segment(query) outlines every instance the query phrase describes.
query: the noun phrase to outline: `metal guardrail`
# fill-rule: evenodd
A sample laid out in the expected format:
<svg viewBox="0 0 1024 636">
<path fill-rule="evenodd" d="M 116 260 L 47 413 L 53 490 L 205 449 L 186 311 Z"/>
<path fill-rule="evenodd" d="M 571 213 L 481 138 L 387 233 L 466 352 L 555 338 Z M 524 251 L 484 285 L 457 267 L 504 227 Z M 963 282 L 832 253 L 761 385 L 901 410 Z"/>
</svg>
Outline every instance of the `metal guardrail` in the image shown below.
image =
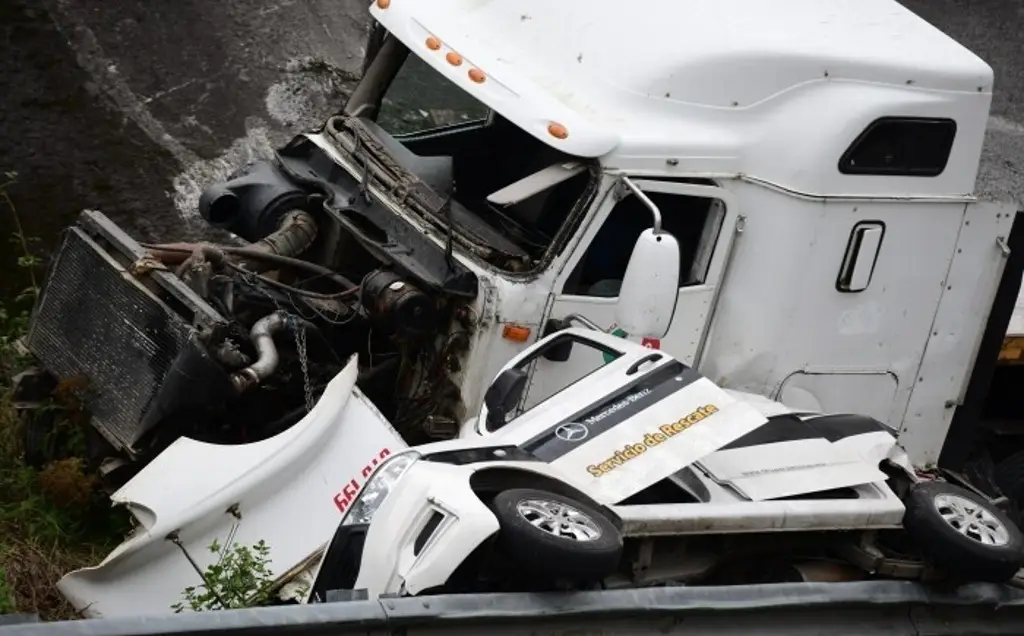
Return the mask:
<svg viewBox="0 0 1024 636">
<path fill-rule="evenodd" d="M 167 636 L 176 635 L 241 636 L 286 635 L 319 636 L 352 634 L 418 636 L 456 636 L 480 634 L 507 636 L 547 635 L 584 636 L 692 634 L 770 634 L 782 636 L 871 634 L 877 636 L 1024 635 L 1024 590 L 988 584 L 972 584 L 945 592 L 908 582 L 880 581 L 876 582 L 779 584 L 756 586 L 662 588 L 570 593 L 522 594 L 481 594 L 382 599 L 172 615 L 0 626 L 0 636 Z"/>
</svg>

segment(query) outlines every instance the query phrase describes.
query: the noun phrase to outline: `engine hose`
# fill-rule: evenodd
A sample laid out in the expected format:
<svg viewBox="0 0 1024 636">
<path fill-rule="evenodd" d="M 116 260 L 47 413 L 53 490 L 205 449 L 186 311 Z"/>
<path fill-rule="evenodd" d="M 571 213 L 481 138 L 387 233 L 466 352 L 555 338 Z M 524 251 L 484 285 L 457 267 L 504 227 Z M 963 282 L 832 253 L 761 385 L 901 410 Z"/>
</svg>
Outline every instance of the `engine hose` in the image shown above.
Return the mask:
<svg viewBox="0 0 1024 636">
<path fill-rule="evenodd" d="M 278 311 L 259 319 L 253 326 L 250 333 L 251 340 L 259 355 L 258 359 L 246 368 L 232 374 L 231 381 L 235 389 L 240 393 L 245 391 L 257 385 L 271 375 L 277 368 L 280 357 L 273 339 L 274 335 L 286 327 L 287 323 L 287 315 L 282 311 Z"/>
<path fill-rule="evenodd" d="M 326 277 L 342 286 L 346 289 L 339 293 L 327 295 L 318 295 L 298 290 L 294 291 L 315 297 L 337 298 L 354 294 L 360 287 L 327 267 L 299 259 L 253 249 L 252 247 L 241 247 L 194 243 L 181 243 L 159 244 L 139 243 L 155 258 L 166 264 L 182 263 L 199 248 L 209 260 L 217 259 L 216 253 L 245 257 L 267 261 L 283 267 L 291 267 Z"/>
<path fill-rule="evenodd" d="M 285 257 L 296 257 L 301 254 L 311 246 L 317 236 L 318 228 L 314 218 L 307 212 L 300 210 L 291 210 L 281 218 L 276 231 L 248 247 L 249 249 Z M 265 261 L 251 256 L 245 266 L 252 271 L 263 271 L 270 267 Z"/>
</svg>

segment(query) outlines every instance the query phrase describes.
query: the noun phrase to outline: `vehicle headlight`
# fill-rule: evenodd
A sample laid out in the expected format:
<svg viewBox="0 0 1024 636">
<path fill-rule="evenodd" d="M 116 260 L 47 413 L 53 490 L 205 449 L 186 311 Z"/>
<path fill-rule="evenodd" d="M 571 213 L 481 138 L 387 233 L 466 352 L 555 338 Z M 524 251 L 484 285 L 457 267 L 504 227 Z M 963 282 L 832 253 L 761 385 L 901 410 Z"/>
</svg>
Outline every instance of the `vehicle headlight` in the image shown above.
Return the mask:
<svg viewBox="0 0 1024 636">
<path fill-rule="evenodd" d="M 406 452 L 395 456 L 385 462 L 373 474 L 347 512 L 341 525 L 352 525 L 369 524 L 378 509 L 404 474 L 420 457 L 419 453 L 413 452 Z"/>
</svg>

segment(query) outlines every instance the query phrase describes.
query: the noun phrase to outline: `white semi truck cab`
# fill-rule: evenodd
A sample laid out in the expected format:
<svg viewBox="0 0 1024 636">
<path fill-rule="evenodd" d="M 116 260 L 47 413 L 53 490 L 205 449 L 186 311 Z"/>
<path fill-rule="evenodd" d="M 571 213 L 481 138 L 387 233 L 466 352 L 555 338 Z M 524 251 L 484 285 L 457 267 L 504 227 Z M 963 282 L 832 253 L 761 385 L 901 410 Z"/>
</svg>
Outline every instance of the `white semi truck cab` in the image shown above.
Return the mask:
<svg viewBox="0 0 1024 636">
<path fill-rule="evenodd" d="M 729 388 L 758 392 L 800 409 L 867 413 L 902 431 L 901 441 L 920 465 L 935 463 L 966 385 L 1006 259 L 1014 207 L 979 203 L 973 196 L 994 79 L 988 64 L 893 0 L 767 3 L 739 0 L 687 3 L 654 0 L 628 9 L 612 1 L 521 2 L 379 0 L 370 10 L 389 35 L 346 111 L 403 146 L 395 160 L 449 162 L 455 195 L 475 221 L 502 235 L 507 249 L 467 230 L 458 257 L 477 273 L 484 291 L 473 307 L 481 320 L 466 358 L 462 398 L 473 407 L 502 363 L 568 315 L 579 314 L 614 333 L 612 307 L 636 237 L 659 217 L 660 227 L 679 241 L 681 263 L 674 314 L 662 337 L 650 340 Z M 535 364 L 525 400 L 527 407 L 563 388 L 604 360 L 572 357 Z M 395 113 L 425 113 L 416 122 Z"/>
<path fill-rule="evenodd" d="M 867 414 L 893 427 L 917 467 L 935 465 L 967 393 L 984 391 L 975 363 L 981 351 L 995 362 L 1001 305 L 1016 209 L 973 197 L 993 88 L 993 71 L 984 61 L 893 0 L 651 0 L 635 6 L 612 0 L 375 0 L 370 11 L 376 23 L 364 76 L 341 114 L 204 191 L 199 210 L 207 221 L 242 238 L 249 246 L 139 245 L 100 215 L 89 214 L 69 233 L 37 308 L 27 344 L 51 376 L 90 378 L 92 420 L 112 455 L 129 462 L 154 457 L 178 435 L 238 444 L 268 437 L 296 422 L 349 355 L 359 354 L 359 386 L 411 444 L 456 434 L 460 423 L 479 410 L 486 388 L 504 364 L 538 339 L 579 319 L 608 332 L 666 351 L 726 388 L 756 393 L 801 410 Z M 599 353 L 578 347 L 533 362 L 520 408 L 534 406 L 608 361 Z M 660 311 L 657 333 L 632 333 L 614 320 L 615 304 L 623 285 L 643 285 Z M 654 266 L 659 280 L 623 280 L 628 264 L 637 257 Z"/>
</svg>

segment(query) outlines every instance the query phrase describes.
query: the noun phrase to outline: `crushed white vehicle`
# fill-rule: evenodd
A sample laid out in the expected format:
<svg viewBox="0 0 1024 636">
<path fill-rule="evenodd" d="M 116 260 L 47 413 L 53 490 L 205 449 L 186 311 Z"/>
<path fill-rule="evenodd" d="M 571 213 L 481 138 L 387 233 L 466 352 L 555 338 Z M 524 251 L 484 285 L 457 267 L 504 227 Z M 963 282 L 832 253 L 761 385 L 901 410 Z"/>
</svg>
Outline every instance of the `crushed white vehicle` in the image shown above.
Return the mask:
<svg viewBox="0 0 1024 636">
<path fill-rule="evenodd" d="M 750 583 L 837 577 L 836 559 L 851 566 L 837 575 L 863 579 L 875 574 L 920 579 L 933 565 L 960 579 L 1006 582 L 1024 565 L 1024 537 L 1008 516 L 982 495 L 953 484 L 918 478 L 890 428 L 868 416 L 805 414 L 753 396 L 721 389 L 673 357 L 593 330 L 568 329 L 546 339 L 510 363 L 494 380 L 479 418 L 467 423 L 463 439 L 418 447 L 393 456 L 380 467 L 349 509 L 319 567 L 309 598 L 321 601 L 337 590 L 380 596 L 485 591 L 525 591 L 675 584 Z M 525 413 L 517 410 L 526 380 L 526 367 L 545 354 L 572 346 L 612 356 L 612 361 Z"/>
</svg>

